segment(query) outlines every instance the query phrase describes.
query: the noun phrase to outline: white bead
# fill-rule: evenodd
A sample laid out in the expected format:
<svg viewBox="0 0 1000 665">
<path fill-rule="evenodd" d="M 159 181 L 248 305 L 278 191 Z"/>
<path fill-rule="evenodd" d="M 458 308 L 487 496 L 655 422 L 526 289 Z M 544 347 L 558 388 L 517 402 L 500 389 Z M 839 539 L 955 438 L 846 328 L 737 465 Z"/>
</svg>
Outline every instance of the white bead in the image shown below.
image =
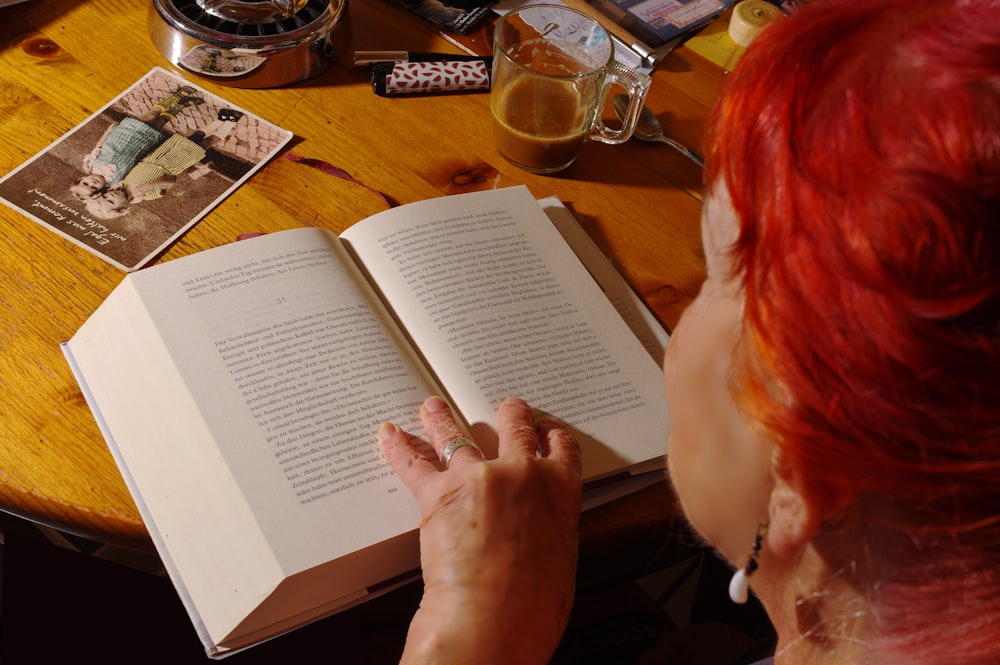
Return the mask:
<svg viewBox="0 0 1000 665">
<path fill-rule="evenodd" d="M 729 595 L 732 601 L 737 604 L 745 604 L 748 599 L 750 583 L 749 578 L 742 568 L 735 572 L 729 584 Z"/>
</svg>

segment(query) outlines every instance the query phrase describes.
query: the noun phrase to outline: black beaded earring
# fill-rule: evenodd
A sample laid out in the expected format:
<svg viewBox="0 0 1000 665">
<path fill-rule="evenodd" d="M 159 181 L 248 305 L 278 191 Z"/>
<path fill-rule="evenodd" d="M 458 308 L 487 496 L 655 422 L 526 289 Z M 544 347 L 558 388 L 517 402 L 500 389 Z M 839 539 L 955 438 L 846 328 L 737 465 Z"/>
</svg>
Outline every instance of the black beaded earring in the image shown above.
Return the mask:
<svg viewBox="0 0 1000 665">
<path fill-rule="evenodd" d="M 746 566 L 734 573 L 729 585 L 729 595 L 732 601 L 737 604 L 743 604 L 747 602 L 749 596 L 750 576 L 758 569 L 758 561 L 764 537 L 768 527 L 768 523 L 762 523 L 758 526 Z"/>
</svg>

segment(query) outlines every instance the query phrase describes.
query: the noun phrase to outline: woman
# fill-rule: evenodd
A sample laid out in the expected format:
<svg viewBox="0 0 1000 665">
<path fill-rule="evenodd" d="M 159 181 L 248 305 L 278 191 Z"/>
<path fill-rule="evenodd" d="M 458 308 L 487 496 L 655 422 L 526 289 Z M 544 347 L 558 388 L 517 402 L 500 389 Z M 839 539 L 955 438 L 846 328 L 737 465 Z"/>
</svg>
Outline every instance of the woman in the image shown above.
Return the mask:
<svg viewBox="0 0 1000 665">
<path fill-rule="evenodd" d="M 711 117 L 709 187 L 702 223 L 709 278 L 674 330 L 664 367 L 672 420 L 668 459 L 669 475 L 692 526 L 738 570 L 730 592 L 739 601 L 749 581 L 779 633 L 774 663 L 981 664 L 1000 662 L 1000 248 L 1000 3 L 995 0 L 814 0 L 769 27 L 741 61 Z M 384 453 L 419 499 L 425 593 L 408 635 L 404 663 L 546 663 L 566 622 L 573 582 L 580 451 L 556 422 L 533 423 L 527 404 L 512 398 L 497 414 L 503 444 L 499 460 L 484 462 L 475 447 L 447 445 L 460 436 L 444 404 L 433 397 L 424 407 L 424 426 L 431 445 L 452 455 L 449 469 L 388 423 L 380 432 Z"/>
</svg>

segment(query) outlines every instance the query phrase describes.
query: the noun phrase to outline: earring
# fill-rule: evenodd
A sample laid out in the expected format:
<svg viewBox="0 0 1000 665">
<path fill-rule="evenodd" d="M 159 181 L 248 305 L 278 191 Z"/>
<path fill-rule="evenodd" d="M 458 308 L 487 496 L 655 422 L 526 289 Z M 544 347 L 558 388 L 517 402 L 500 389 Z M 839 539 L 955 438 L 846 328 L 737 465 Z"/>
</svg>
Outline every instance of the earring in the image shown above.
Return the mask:
<svg viewBox="0 0 1000 665">
<path fill-rule="evenodd" d="M 768 523 L 760 523 L 758 527 L 747 563 L 745 567 L 736 571 L 729 584 L 729 595 L 732 601 L 737 604 L 743 604 L 747 602 L 749 594 L 750 576 L 758 569 L 758 560 L 762 546 L 763 539 L 767 531 Z"/>
</svg>

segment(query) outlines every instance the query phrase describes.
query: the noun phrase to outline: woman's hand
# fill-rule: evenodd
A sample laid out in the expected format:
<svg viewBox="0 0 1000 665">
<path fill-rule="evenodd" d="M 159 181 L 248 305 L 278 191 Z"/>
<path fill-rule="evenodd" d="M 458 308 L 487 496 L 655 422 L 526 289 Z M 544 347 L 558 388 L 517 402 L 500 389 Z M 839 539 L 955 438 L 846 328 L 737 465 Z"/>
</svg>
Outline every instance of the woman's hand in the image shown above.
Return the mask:
<svg viewBox="0 0 1000 665">
<path fill-rule="evenodd" d="M 428 441 L 412 438 L 393 424 L 385 423 L 379 433 L 384 455 L 418 500 L 421 514 L 420 540 L 424 595 L 410 626 L 402 663 L 467 664 L 517 663 L 525 665 L 547 663 L 559 642 L 572 605 L 578 548 L 578 528 L 581 499 L 581 450 L 557 419 L 546 417 L 534 422 L 529 406 L 520 398 L 509 398 L 500 405 L 498 415 L 499 459 L 486 461 L 476 446 L 455 447 L 449 463 L 444 462 L 444 449 L 457 438 L 465 439 L 443 399 L 431 396 L 420 411 Z"/>
</svg>

